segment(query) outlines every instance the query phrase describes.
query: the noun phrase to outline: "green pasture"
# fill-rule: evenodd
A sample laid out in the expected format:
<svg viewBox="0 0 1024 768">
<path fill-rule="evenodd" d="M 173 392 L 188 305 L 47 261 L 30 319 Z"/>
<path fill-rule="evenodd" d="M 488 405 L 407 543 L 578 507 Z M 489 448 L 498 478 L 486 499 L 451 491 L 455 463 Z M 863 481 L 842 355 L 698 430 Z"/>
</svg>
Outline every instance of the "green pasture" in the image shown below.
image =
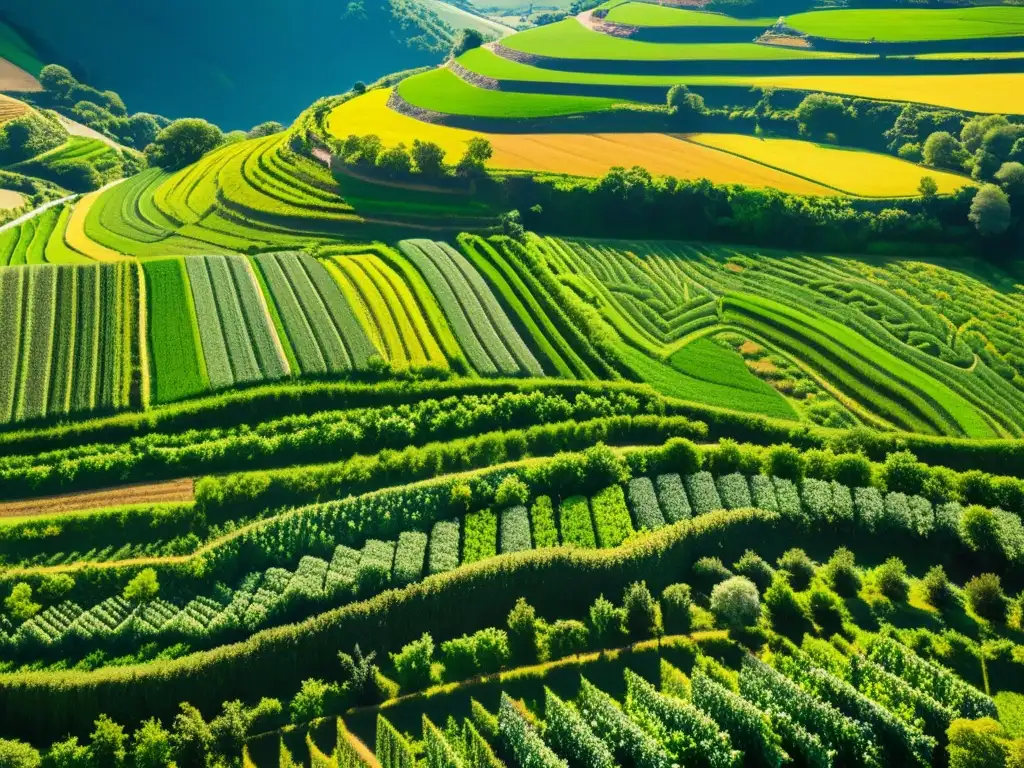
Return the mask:
<svg viewBox="0 0 1024 768">
<path fill-rule="evenodd" d="M 916 42 L 934 40 L 963 40 L 993 37 L 1024 35 L 1024 6 L 989 6 L 951 9 L 851 9 L 816 11 L 791 15 L 785 21 L 791 27 L 810 36 L 836 39 L 887 42 Z"/>
<path fill-rule="evenodd" d="M 447 69 L 437 69 L 404 80 L 398 87 L 398 93 L 413 106 L 450 114 L 469 116 L 497 118 L 527 118 L 550 117 L 595 112 L 609 109 L 622 101 L 610 98 L 502 92 L 477 88 L 467 83 Z"/>
<path fill-rule="evenodd" d="M 778 18 L 738 19 L 722 14 L 656 5 L 643 2 L 630 2 L 617 5 L 609 11 L 605 19 L 610 22 L 636 26 L 671 27 L 749 27 L 763 30 L 773 25 Z"/>
<path fill-rule="evenodd" d="M 39 58 L 35 51 L 16 31 L 0 20 L 0 57 L 7 60 L 28 72 L 34 76 L 38 76 L 44 64 Z"/>
<path fill-rule="evenodd" d="M 609 36 L 586 28 L 573 17 L 557 23 L 531 29 L 512 36 L 501 42 L 505 47 L 528 54 L 558 58 L 654 61 L 684 60 L 691 61 L 766 61 L 859 58 L 858 54 L 840 54 L 795 48 L 764 46 L 751 43 L 701 43 L 685 44 L 651 43 Z"/>
</svg>

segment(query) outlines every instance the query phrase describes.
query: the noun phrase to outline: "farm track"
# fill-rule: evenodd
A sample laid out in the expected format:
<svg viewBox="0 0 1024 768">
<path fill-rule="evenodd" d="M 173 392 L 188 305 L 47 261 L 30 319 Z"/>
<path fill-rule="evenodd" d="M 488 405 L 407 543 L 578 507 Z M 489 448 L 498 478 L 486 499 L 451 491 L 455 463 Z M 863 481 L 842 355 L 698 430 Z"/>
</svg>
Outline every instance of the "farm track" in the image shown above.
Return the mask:
<svg viewBox="0 0 1024 768">
<path fill-rule="evenodd" d="M 190 477 L 163 482 L 131 485 L 94 491 L 66 494 L 0 503 L 0 518 L 29 517 L 133 504 L 150 504 L 172 502 L 191 502 L 194 498 L 193 481 Z"/>
</svg>

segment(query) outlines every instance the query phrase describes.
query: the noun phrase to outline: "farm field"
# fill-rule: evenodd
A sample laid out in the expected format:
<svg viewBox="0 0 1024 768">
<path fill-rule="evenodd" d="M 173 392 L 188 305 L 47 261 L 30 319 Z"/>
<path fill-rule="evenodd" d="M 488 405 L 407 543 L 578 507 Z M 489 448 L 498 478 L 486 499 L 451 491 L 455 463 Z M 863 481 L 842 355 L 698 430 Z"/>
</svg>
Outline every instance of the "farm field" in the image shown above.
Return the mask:
<svg viewBox="0 0 1024 768">
<path fill-rule="evenodd" d="M 373 134 L 379 136 L 386 146 L 411 143 L 414 138 L 435 142 L 445 150 L 449 162 L 456 161 L 471 137 L 480 136 L 491 142 L 494 152 L 489 164 L 496 169 L 541 171 L 599 177 L 615 165 L 642 166 L 655 173 L 672 175 L 681 178 L 708 178 L 720 183 L 740 183 L 752 186 L 768 186 L 803 194 L 834 194 L 832 190 L 804 179 L 717 152 L 709 151 L 666 135 L 651 133 L 627 134 L 602 133 L 590 135 L 568 134 L 508 134 L 474 131 L 424 123 L 387 108 L 388 90 L 366 94 L 339 107 L 331 114 L 329 125 L 336 136 Z"/>
<path fill-rule="evenodd" d="M 250 33 L 276 16 L 234 19 L 234 35 L 265 44 L 221 71 L 225 82 L 247 65 L 266 91 L 239 114 L 270 108 L 302 59 L 292 45 L 321 50 L 301 92 L 330 72 L 338 85 L 288 122 L 217 126 L 130 114 L 115 95 L 44 70 L 45 91 L 0 104 L 0 271 L 0 766 L 7 768 L 739 768 L 745 766 L 1012 768 L 1024 753 L 1024 282 L 1021 273 L 1024 167 L 1015 6 L 831 10 L 732 3 L 729 16 L 686 5 L 614 0 L 594 9 L 496 6 L 521 33 L 452 5 L 393 2 L 325 11 L 297 5 L 272 39 Z M 120 16 L 110 26 L 125 63 L 138 43 L 188 77 L 206 70 L 162 53 L 174 19 L 138 38 Z M 353 34 L 374 50 L 357 71 L 344 67 Z M 375 55 L 412 69 L 372 82 Z M 188 29 L 217 35 L 217 0 Z M 0 53 L 26 45 L 0 25 Z M 48 105 L 92 129 L 65 130 Z M 463 23 L 502 37 L 481 41 Z"/>
<path fill-rule="evenodd" d="M 520 53 L 557 58 L 590 60 L 633 61 L 703 60 L 710 61 L 763 61 L 833 59 L 856 59 L 860 54 L 842 54 L 798 48 L 764 46 L 751 43 L 654 43 L 618 38 L 590 30 L 573 17 L 557 23 L 528 30 L 501 41 L 503 46 Z"/>
<path fill-rule="evenodd" d="M 777 20 L 776 18 L 736 18 L 723 14 L 706 12 L 649 4 L 641 2 L 626 2 L 612 5 L 604 17 L 607 21 L 636 26 L 693 27 L 715 26 L 732 27 L 752 27 L 759 32 L 772 26 Z"/>
<path fill-rule="evenodd" d="M 731 134 L 690 134 L 685 136 L 686 140 L 733 154 L 806 178 L 849 194 L 866 197 L 895 197 L 916 195 L 921 176 L 928 174 L 934 178 L 941 194 L 949 194 L 973 182 L 966 177 L 929 169 L 885 155 L 869 153 L 788 139 L 767 139 Z"/>
<path fill-rule="evenodd" d="M 1024 11 L 1012 5 L 953 9 L 941 9 L 936 13 L 923 9 L 846 9 L 838 11 L 820 11 L 794 14 L 786 17 L 786 24 L 799 31 L 817 37 L 851 40 L 890 42 L 942 40 L 962 40 L 1006 36 L 1024 36 Z"/>
</svg>

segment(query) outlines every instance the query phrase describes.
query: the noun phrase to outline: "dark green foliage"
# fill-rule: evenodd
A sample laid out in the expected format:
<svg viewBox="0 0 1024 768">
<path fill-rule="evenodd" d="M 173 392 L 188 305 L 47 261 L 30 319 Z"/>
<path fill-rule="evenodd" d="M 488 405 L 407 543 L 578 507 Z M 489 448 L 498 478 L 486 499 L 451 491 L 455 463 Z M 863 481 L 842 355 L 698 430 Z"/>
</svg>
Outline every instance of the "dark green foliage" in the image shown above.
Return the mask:
<svg viewBox="0 0 1024 768">
<path fill-rule="evenodd" d="M 628 498 L 635 522 L 638 529 L 654 530 L 664 525 L 665 520 L 659 507 L 656 493 L 652 481 L 646 477 L 640 477 L 630 480 L 628 487 Z"/>
<path fill-rule="evenodd" d="M 767 562 L 752 550 L 747 550 L 743 555 L 732 567 L 732 572 L 738 575 L 746 577 L 756 585 L 759 591 L 763 591 L 768 588 L 772 581 L 775 571 Z"/>
<path fill-rule="evenodd" d="M 589 628 L 593 645 L 600 648 L 618 647 L 625 637 L 625 610 L 616 606 L 602 595 L 591 605 L 589 612 Z"/>
<path fill-rule="evenodd" d="M 657 476 L 656 481 L 659 503 L 667 522 L 672 523 L 687 519 L 691 516 L 691 509 L 682 480 L 679 474 L 666 474 Z"/>
<path fill-rule="evenodd" d="M 933 566 L 926 574 L 922 582 L 928 601 L 934 606 L 941 609 L 948 605 L 952 597 L 952 589 L 944 569 L 940 566 Z"/>
<path fill-rule="evenodd" d="M 689 585 L 683 584 L 676 584 L 666 587 L 662 594 L 661 603 L 662 620 L 666 634 L 672 635 L 689 633 L 692 621 L 690 610 L 693 604 Z"/>
<path fill-rule="evenodd" d="M 701 591 L 709 593 L 715 585 L 733 576 L 732 572 L 725 566 L 719 558 L 713 557 L 702 557 L 695 562 L 692 568 L 692 579 L 694 583 Z"/>
<path fill-rule="evenodd" d="M 625 612 L 625 625 L 630 637 L 635 640 L 645 639 L 656 634 L 658 630 L 658 613 L 657 604 L 653 598 L 645 582 L 637 582 L 630 585 L 624 594 L 623 605 Z"/>
<path fill-rule="evenodd" d="M 507 617 L 509 644 L 511 656 L 515 663 L 522 665 L 534 663 L 539 659 L 539 641 L 536 612 L 534 608 L 528 604 L 524 598 L 519 598 Z"/>
<path fill-rule="evenodd" d="M 408 692 L 416 691 L 429 685 L 431 680 L 431 666 L 434 650 L 434 642 L 428 633 L 424 633 L 420 639 L 407 644 L 397 653 L 391 653 L 391 662 L 394 667 L 396 678 L 403 691 Z"/>
<path fill-rule="evenodd" d="M 815 567 L 813 562 L 803 550 L 798 548 L 794 548 L 785 552 L 776 562 L 779 569 L 786 572 L 789 576 L 791 584 L 795 590 L 800 591 L 807 589 L 815 572 Z"/>
<path fill-rule="evenodd" d="M 992 573 L 986 573 L 975 577 L 968 581 L 964 588 L 967 603 L 976 614 L 984 619 L 998 623 L 1005 622 L 1008 605 L 1001 586 L 1000 576 Z"/>
<path fill-rule="evenodd" d="M 219 128 L 204 120 L 196 118 L 186 118 L 175 121 L 160 131 L 151 145 L 146 148 L 146 153 L 151 164 L 168 170 L 177 170 L 198 161 L 202 156 L 216 148 L 223 142 L 223 134 Z"/>
<path fill-rule="evenodd" d="M 576 620 L 560 619 L 549 626 L 544 634 L 544 642 L 546 646 L 548 659 L 557 659 L 584 652 L 589 648 L 589 633 L 586 625 L 582 622 Z"/>
<path fill-rule="evenodd" d="M 898 558 L 894 557 L 887 560 L 873 571 L 872 575 L 875 585 L 882 595 L 895 602 L 905 602 L 909 593 L 909 586 L 905 564 Z"/>
<path fill-rule="evenodd" d="M 541 496 L 536 498 L 530 510 L 530 519 L 532 523 L 534 543 L 536 548 L 553 547 L 559 544 L 557 527 L 555 523 L 553 506 L 550 496 Z"/>
<path fill-rule="evenodd" d="M 861 584 L 861 577 L 856 566 L 853 552 L 845 547 L 841 547 L 835 551 L 823 568 L 822 575 L 831 588 L 842 597 L 852 597 L 859 591 Z"/>
</svg>

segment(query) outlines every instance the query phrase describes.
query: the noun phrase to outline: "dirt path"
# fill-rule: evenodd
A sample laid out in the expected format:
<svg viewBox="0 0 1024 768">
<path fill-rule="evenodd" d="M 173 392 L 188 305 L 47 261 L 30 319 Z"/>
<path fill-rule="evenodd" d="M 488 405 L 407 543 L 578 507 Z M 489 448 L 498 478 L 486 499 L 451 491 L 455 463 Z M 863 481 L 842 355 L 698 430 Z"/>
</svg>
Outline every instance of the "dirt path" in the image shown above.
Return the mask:
<svg viewBox="0 0 1024 768">
<path fill-rule="evenodd" d="M 62 115 L 57 115 L 58 119 L 65 127 L 72 136 L 94 139 L 102 142 L 112 148 L 120 151 L 123 147 L 113 140 L 95 130 Z"/>
<path fill-rule="evenodd" d="M 125 505 L 171 502 L 188 502 L 194 499 L 193 480 L 188 478 L 163 482 L 124 486 L 116 488 L 0 503 L 0 518 L 28 517 Z"/>
<path fill-rule="evenodd" d="M 19 92 L 38 92 L 43 90 L 38 80 L 29 73 L 5 59 L 0 59 L 0 91 Z"/>
<path fill-rule="evenodd" d="M 51 201 L 1 226 L 0 227 L 0 233 L 14 228 L 54 207 L 75 199 L 77 194 Z"/>
<path fill-rule="evenodd" d="M 12 190 L 0 189 L 0 210 L 9 210 L 19 208 L 25 204 L 25 198 L 19 193 Z"/>
</svg>

